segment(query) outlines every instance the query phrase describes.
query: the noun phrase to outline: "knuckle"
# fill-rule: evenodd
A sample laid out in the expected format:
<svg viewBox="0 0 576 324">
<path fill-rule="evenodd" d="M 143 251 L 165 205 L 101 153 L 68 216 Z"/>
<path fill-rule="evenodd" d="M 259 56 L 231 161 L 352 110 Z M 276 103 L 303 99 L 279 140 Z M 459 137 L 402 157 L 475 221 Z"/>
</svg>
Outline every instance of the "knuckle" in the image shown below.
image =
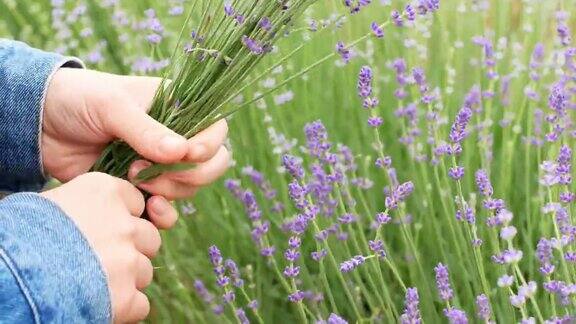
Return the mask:
<svg viewBox="0 0 576 324">
<path fill-rule="evenodd" d="M 137 227 L 135 223 L 127 220 L 127 221 L 122 222 L 119 226 L 119 231 L 122 236 L 125 237 L 132 239 L 136 236 L 137 232 Z"/>
</svg>

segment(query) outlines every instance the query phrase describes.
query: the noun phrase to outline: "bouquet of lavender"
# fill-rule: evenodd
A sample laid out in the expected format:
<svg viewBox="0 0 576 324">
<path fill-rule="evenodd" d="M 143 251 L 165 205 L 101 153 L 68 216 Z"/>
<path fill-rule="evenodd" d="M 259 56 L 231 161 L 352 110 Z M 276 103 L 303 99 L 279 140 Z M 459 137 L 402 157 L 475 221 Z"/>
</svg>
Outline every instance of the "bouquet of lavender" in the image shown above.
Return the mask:
<svg viewBox="0 0 576 324">
<path fill-rule="evenodd" d="M 168 70 L 165 80 L 171 79 L 173 82 L 163 82 L 155 97 L 149 114 L 154 118 L 176 132 L 188 138 L 193 136 L 218 120 L 227 117 L 239 108 L 227 105 L 249 85 L 257 81 L 257 77 L 246 85 L 244 82 L 265 55 L 273 50 L 275 42 L 284 35 L 292 24 L 315 0 L 285 0 L 279 1 L 237 0 L 225 4 L 213 1 L 203 2 L 194 2 L 182 31 L 185 31 L 194 13 L 201 12 L 199 25 L 191 32 L 192 42 L 184 45 L 183 52 L 180 40 L 172 57 L 172 64 Z M 138 158 L 138 154 L 123 142 L 114 142 L 108 148 L 93 169 L 120 177 L 126 177 L 129 165 Z M 185 170 L 194 166 L 183 164 L 174 165 L 155 165 L 141 172 L 137 180 L 147 180 L 167 171 Z M 153 33 L 149 38 L 161 37 Z"/>
</svg>

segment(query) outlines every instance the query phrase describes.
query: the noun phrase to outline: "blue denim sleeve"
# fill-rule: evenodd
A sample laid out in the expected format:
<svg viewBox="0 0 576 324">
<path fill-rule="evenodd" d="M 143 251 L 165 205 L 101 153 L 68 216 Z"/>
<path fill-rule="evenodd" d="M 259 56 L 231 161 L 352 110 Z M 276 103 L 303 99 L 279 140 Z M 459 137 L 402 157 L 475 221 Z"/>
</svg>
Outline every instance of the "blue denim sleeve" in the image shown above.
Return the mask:
<svg viewBox="0 0 576 324">
<path fill-rule="evenodd" d="M 0 39 L 0 153 L 0 191 L 10 192 L 29 191 L 38 191 L 46 183 L 41 159 L 39 137 L 41 133 L 42 119 L 42 112 L 47 88 L 52 76 L 57 69 L 63 66 L 74 67 L 82 67 L 82 62 L 76 59 L 45 52 L 30 47 L 23 43 L 19 42 Z"/>
<path fill-rule="evenodd" d="M 111 306 L 106 277 L 98 259 L 83 236 L 74 223 L 57 205 L 35 193 L 17 193 L 0 201 L 0 323 L 111 323 Z"/>
</svg>

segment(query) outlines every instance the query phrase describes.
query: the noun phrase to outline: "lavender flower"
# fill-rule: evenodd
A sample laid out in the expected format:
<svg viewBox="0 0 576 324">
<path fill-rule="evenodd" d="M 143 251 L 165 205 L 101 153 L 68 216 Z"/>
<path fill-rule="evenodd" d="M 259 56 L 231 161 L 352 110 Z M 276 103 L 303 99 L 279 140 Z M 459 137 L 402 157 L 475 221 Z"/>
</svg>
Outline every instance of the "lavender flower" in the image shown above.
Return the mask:
<svg viewBox="0 0 576 324">
<path fill-rule="evenodd" d="M 371 29 L 376 38 L 383 38 L 384 36 L 384 31 L 381 26 L 377 23 L 376 22 L 372 22 L 371 25 Z"/>
<path fill-rule="evenodd" d="M 244 283 L 240 276 L 240 272 L 235 262 L 231 259 L 228 259 L 225 261 L 225 265 L 233 281 L 233 284 L 237 287 L 242 287 Z"/>
<path fill-rule="evenodd" d="M 386 253 L 384 248 L 384 244 L 382 240 L 370 240 L 369 243 L 369 247 L 371 251 L 381 258 L 382 258 L 386 257 Z"/>
<path fill-rule="evenodd" d="M 337 156 L 329 152 L 331 145 L 328 139 L 328 135 L 325 127 L 321 121 L 317 119 L 317 121 L 306 124 L 304 128 L 307 142 L 308 151 L 310 155 L 319 159 L 323 162 L 330 164 L 335 164 L 337 161 Z"/>
<path fill-rule="evenodd" d="M 467 135 L 466 128 L 472 116 L 472 110 L 467 107 L 463 107 L 458 113 L 452 126 L 449 136 L 450 139 L 453 144 L 459 146 L 459 145 Z"/>
<path fill-rule="evenodd" d="M 490 320 L 491 314 L 491 310 L 488 298 L 484 294 L 480 294 L 482 295 L 477 296 L 476 301 L 477 312 L 478 318 L 484 321 L 484 322 L 488 322 Z"/>
<path fill-rule="evenodd" d="M 376 215 L 376 221 L 379 225 L 383 225 L 388 224 L 391 220 L 391 218 L 387 213 L 381 212 Z"/>
<path fill-rule="evenodd" d="M 404 312 L 401 316 L 400 319 L 401 324 L 420 324 L 422 321 L 419 309 L 419 297 L 418 293 L 417 288 L 408 288 L 406 291 L 405 303 L 405 307 Z"/>
<path fill-rule="evenodd" d="M 383 119 L 381 117 L 377 116 L 373 116 L 368 118 L 368 125 L 371 127 L 376 128 L 380 127 L 383 123 Z"/>
<path fill-rule="evenodd" d="M 497 281 L 497 285 L 502 288 L 506 288 L 511 286 L 512 285 L 514 281 L 514 277 L 506 274 L 503 274 Z"/>
<path fill-rule="evenodd" d="M 331 313 L 327 321 L 328 324 L 348 324 L 348 322 L 339 316 L 333 313 Z"/>
<path fill-rule="evenodd" d="M 506 226 L 502 228 L 500 232 L 500 238 L 506 241 L 510 241 L 515 237 L 517 233 L 517 229 L 513 226 Z"/>
<path fill-rule="evenodd" d="M 345 261 L 340 264 L 340 271 L 344 273 L 350 272 L 365 262 L 365 257 L 361 255 L 356 255 L 358 256 L 355 256 L 349 260 Z"/>
<path fill-rule="evenodd" d="M 453 291 L 450 285 L 449 279 L 448 268 L 440 262 L 434 269 L 435 271 L 436 283 L 440 298 L 444 301 L 448 301 L 452 299 L 453 295 Z"/>
<path fill-rule="evenodd" d="M 485 197 L 491 197 L 493 194 L 493 188 L 491 184 L 487 174 L 486 171 L 481 169 L 477 171 L 475 175 L 476 183 L 479 192 Z"/>
<path fill-rule="evenodd" d="M 459 180 L 463 178 L 464 174 L 464 167 L 458 166 L 457 166 L 449 169 L 448 174 L 451 178 L 455 180 Z"/>
<path fill-rule="evenodd" d="M 290 175 L 296 179 L 302 179 L 304 176 L 304 170 L 302 166 L 302 160 L 294 156 L 290 155 L 284 155 L 282 159 L 282 161 L 283 167 L 287 170 Z"/>
<path fill-rule="evenodd" d="M 552 262 L 553 253 L 552 246 L 549 240 L 545 239 L 546 238 L 541 238 L 537 245 L 536 252 L 536 256 L 540 263 L 540 271 L 543 275 L 548 276 L 552 274 L 555 268 Z"/>
<path fill-rule="evenodd" d="M 194 282 L 194 287 L 196 291 L 199 296 L 206 304 L 210 304 L 214 301 L 214 297 L 206 288 L 203 281 L 197 278 Z"/>
<path fill-rule="evenodd" d="M 242 42 L 250 51 L 252 53 L 256 55 L 259 55 L 264 53 L 264 47 L 255 40 L 245 35 L 242 38 Z"/>
<path fill-rule="evenodd" d="M 247 317 L 245 311 L 241 308 L 239 308 L 235 310 L 237 316 L 241 324 L 249 324 L 250 322 Z"/>
<path fill-rule="evenodd" d="M 318 261 L 319 261 L 327 255 L 327 250 L 323 249 L 319 251 L 315 251 L 311 252 L 311 256 L 313 260 Z"/>
<path fill-rule="evenodd" d="M 358 94 L 361 98 L 365 98 L 370 96 L 372 93 L 372 84 L 373 76 L 372 69 L 368 66 L 363 66 L 360 70 L 358 78 Z"/>
<path fill-rule="evenodd" d="M 395 10 L 394 9 L 391 13 L 391 16 L 392 20 L 397 27 L 401 27 L 404 25 L 402 17 L 399 11 Z"/>
<path fill-rule="evenodd" d="M 406 200 L 413 191 L 414 187 L 413 182 L 409 181 L 398 186 L 393 189 L 388 197 L 386 197 L 385 202 L 386 208 L 390 209 L 390 210 L 398 208 L 398 204 Z"/>
<path fill-rule="evenodd" d="M 300 302 L 302 301 L 304 297 L 304 293 L 302 291 L 298 290 L 297 291 L 289 295 L 288 298 L 289 301 L 295 303 Z"/>
<path fill-rule="evenodd" d="M 444 314 L 447 318 L 451 324 L 466 324 L 468 323 L 468 319 L 466 314 L 464 311 L 457 309 L 453 307 L 449 307 L 451 308 L 444 309 Z"/>
<path fill-rule="evenodd" d="M 300 267 L 292 265 L 288 265 L 290 266 L 286 266 L 284 270 L 284 276 L 291 278 L 297 277 L 300 271 Z"/>
<path fill-rule="evenodd" d="M 336 46 L 336 50 L 339 55 L 344 63 L 348 63 L 350 61 L 351 57 L 351 53 L 349 49 L 347 48 L 346 47 L 343 42 L 339 41 Z"/>
<path fill-rule="evenodd" d="M 213 266 L 217 266 L 221 265 L 222 261 L 223 261 L 220 250 L 219 250 L 217 246 L 213 245 L 209 247 L 209 254 L 210 260 Z"/>
<path fill-rule="evenodd" d="M 266 31 L 270 31 L 272 29 L 272 25 L 270 20 L 268 17 L 264 17 L 260 20 L 259 24 L 260 28 L 261 28 Z"/>
</svg>

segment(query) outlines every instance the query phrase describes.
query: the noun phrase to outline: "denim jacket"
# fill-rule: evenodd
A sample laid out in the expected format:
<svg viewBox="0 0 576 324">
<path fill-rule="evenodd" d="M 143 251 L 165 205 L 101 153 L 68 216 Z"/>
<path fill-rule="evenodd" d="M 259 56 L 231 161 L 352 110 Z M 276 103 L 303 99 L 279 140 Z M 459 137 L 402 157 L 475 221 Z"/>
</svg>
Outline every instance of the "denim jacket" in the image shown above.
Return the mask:
<svg viewBox="0 0 576 324">
<path fill-rule="evenodd" d="M 42 110 L 48 85 L 52 76 L 57 69 L 63 66 L 82 68 L 82 63 L 76 59 L 45 52 L 31 48 L 22 43 L 0 39 L 0 192 L 13 193 L 0 201 L 0 323 L 111 323 L 111 310 L 110 297 L 105 274 L 95 253 L 74 223 L 57 205 L 33 192 L 40 190 L 45 183 L 39 145 L 42 121 Z"/>
</svg>

